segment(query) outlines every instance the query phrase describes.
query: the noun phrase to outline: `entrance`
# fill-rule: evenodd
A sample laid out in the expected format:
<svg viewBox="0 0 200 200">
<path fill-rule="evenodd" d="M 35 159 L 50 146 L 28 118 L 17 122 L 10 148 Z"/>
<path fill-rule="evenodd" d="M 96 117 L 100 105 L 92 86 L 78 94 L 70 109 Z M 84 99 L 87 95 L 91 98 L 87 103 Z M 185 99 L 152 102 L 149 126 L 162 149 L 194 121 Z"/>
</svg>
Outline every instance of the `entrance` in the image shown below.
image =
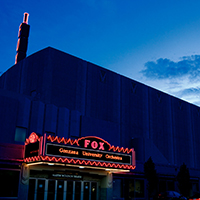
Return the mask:
<svg viewBox="0 0 200 200">
<path fill-rule="evenodd" d="M 62 180 L 58 180 L 40 179 L 36 179 L 30 178 L 29 183 L 29 187 L 28 200 L 97 200 L 97 187 L 97 182 L 86 181 L 82 181 Z"/>
</svg>

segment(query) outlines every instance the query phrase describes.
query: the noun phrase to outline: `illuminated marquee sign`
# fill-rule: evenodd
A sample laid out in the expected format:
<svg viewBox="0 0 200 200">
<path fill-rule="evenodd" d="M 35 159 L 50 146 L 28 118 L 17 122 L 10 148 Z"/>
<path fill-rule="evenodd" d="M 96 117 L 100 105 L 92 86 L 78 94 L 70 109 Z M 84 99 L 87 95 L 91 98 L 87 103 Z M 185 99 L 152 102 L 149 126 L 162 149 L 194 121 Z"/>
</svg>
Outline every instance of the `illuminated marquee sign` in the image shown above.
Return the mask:
<svg viewBox="0 0 200 200">
<path fill-rule="evenodd" d="M 82 148 L 68 146 L 64 146 L 59 144 L 55 144 L 47 143 L 46 146 L 46 155 L 52 156 L 67 157 L 74 158 L 91 160 L 108 162 L 115 163 L 129 164 L 128 165 L 132 164 L 131 155 L 121 154 L 113 152 L 107 152 L 99 151 L 89 150 Z"/>
<path fill-rule="evenodd" d="M 108 142 L 100 138 L 92 136 L 84 137 L 75 140 L 64 138 L 55 137 L 50 135 L 48 136 L 45 135 L 38 138 L 36 133 L 32 133 L 26 141 L 25 146 L 25 156 L 24 161 L 28 163 L 40 161 L 49 162 L 60 162 L 68 164 L 83 165 L 98 167 L 114 168 L 125 169 L 135 169 L 135 153 L 133 149 L 131 149 L 120 147 L 111 146 Z"/>
</svg>

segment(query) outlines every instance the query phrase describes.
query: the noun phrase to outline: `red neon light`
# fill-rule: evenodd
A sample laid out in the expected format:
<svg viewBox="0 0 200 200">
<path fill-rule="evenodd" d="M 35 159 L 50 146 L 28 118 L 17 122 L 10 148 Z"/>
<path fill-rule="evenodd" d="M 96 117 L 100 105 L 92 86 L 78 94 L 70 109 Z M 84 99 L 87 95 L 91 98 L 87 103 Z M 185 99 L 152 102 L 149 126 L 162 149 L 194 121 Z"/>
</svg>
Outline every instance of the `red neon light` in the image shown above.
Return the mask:
<svg viewBox="0 0 200 200">
<path fill-rule="evenodd" d="M 44 136 L 39 138 L 37 134 L 33 132 L 26 141 L 26 145 L 30 143 L 40 141 L 39 152 L 39 156 L 32 157 L 26 158 L 25 157 L 24 162 L 28 162 L 45 161 L 59 162 L 69 164 L 76 164 L 81 165 L 96 166 L 109 168 L 124 169 L 135 169 L 135 153 L 134 149 L 130 149 L 122 147 L 116 146 L 118 147 L 112 146 L 107 142 L 104 140 L 100 138 L 91 136 L 87 137 L 83 137 L 77 140 L 77 139 L 74 140 L 69 138 L 69 139 L 63 137 L 61 138 L 57 136 L 55 137 L 50 135 L 48 136 L 47 137 L 45 133 Z M 110 163 L 98 161 L 94 161 L 78 159 L 69 158 L 65 158 L 50 156 L 45 156 L 46 141 L 61 143 L 68 144 L 72 146 L 74 145 L 79 146 L 79 141 L 83 139 L 91 139 L 89 138 L 93 139 L 96 138 L 101 141 L 97 141 L 97 142 L 93 140 L 91 143 L 92 148 L 94 149 L 98 147 L 98 149 L 104 150 L 104 148 L 103 144 L 105 143 L 110 146 L 109 147 L 108 151 L 121 152 L 129 154 L 132 152 L 132 165 L 121 164 L 117 163 Z M 84 143 L 85 141 L 86 149 L 88 144 L 89 145 L 90 140 L 85 140 Z"/>
<path fill-rule="evenodd" d="M 109 146 L 111 146 L 108 142 L 103 139 L 99 137 L 93 136 L 87 136 L 85 137 L 79 138 L 78 141 L 85 139 L 94 138 L 98 139 L 99 140 L 100 140 L 105 143 Z"/>
<path fill-rule="evenodd" d="M 132 152 L 132 149 L 122 147 L 116 146 L 118 147 L 112 146 L 106 141 L 101 138 L 92 136 L 84 137 L 78 139 L 78 140 L 76 139 L 74 140 L 69 138 L 69 139 L 63 137 L 61 138 L 57 136 L 56 137 L 49 135 L 48 137 L 47 135 L 47 140 L 51 142 L 54 142 L 67 144 L 80 146 L 79 144 L 79 140 L 85 139 L 92 138 L 96 138 L 103 141 L 104 143 L 108 144 L 110 148 L 109 147 L 109 151 L 119 152 L 128 153 L 128 154 Z M 99 147 L 102 148 L 102 146 Z"/>
<path fill-rule="evenodd" d="M 28 23 L 28 21 L 29 15 L 26 11 L 24 14 L 23 23 L 29 24 Z"/>
<path fill-rule="evenodd" d="M 97 149 L 98 145 L 99 144 L 95 141 L 94 140 L 91 144 L 91 145 L 93 149 Z M 104 149 L 103 148 L 103 150 L 104 150 Z"/>
<path fill-rule="evenodd" d="M 44 135 L 44 139 L 43 146 L 43 150 L 42 154 L 44 157 L 45 153 L 46 143 L 46 138 L 47 140 L 46 135 L 45 133 Z"/>
<path fill-rule="evenodd" d="M 200 198 L 191 198 L 193 199 L 188 199 L 191 200 L 200 200 Z"/>
<path fill-rule="evenodd" d="M 43 136 L 40 137 L 39 151 L 39 155 L 42 155 L 42 151 L 43 143 Z"/>
<path fill-rule="evenodd" d="M 75 140 L 69 138 L 69 139 L 63 137 L 61 138 L 57 136 L 55 137 L 50 135 L 48 136 L 47 137 L 47 141 L 61 143 L 73 145 L 78 145 L 79 147 L 78 140 L 75 139 Z"/>
<path fill-rule="evenodd" d="M 92 161 L 84 160 L 74 159 L 68 158 L 64 158 L 58 157 L 60 158 L 45 156 L 34 156 L 36 157 L 32 157 L 24 159 L 24 162 L 29 162 L 42 161 L 59 162 L 65 163 L 68 164 L 74 164 L 90 166 L 103 167 L 107 168 L 124 169 L 135 169 L 136 166 L 120 164 L 111 163 L 101 162 Z"/>
<path fill-rule="evenodd" d="M 90 141 L 91 140 L 85 140 L 84 145 L 85 148 L 89 145 Z"/>
<path fill-rule="evenodd" d="M 132 165 L 135 166 L 136 166 L 135 152 L 133 148 L 132 149 Z"/>
<path fill-rule="evenodd" d="M 34 143 L 38 141 L 40 141 L 40 139 L 38 135 L 34 132 L 32 132 L 29 137 L 30 138 L 26 139 L 25 144 L 26 145 L 30 143 Z"/>
<path fill-rule="evenodd" d="M 118 147 L 112 146 L 111 146 L 109 150 L 110 151 L 111 150 L 115 152 L 118 151 L 119 152 L 128 153 L 128 154 L 132 152 L 132 149 L 130 149 L 122 147 L 116 146 Z"/>
</svg>

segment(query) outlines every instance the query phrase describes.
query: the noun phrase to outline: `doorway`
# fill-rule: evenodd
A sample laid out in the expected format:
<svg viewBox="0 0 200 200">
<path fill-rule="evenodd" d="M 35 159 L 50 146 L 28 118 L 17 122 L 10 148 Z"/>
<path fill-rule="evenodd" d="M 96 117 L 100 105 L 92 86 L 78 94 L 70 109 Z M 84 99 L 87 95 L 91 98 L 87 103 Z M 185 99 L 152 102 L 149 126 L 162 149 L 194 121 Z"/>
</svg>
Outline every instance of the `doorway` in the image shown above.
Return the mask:
<svg viewBox="0 0 200 200">
<path fill-rule="evenodd" d="M 98 184 L 97 182 L 89 181 L 83 181 L 63 180 L 42 179 L 38 178 L 30 178 L 29 183 L 28 200 L 97 200 L 98 192 Z"/>
</svg>

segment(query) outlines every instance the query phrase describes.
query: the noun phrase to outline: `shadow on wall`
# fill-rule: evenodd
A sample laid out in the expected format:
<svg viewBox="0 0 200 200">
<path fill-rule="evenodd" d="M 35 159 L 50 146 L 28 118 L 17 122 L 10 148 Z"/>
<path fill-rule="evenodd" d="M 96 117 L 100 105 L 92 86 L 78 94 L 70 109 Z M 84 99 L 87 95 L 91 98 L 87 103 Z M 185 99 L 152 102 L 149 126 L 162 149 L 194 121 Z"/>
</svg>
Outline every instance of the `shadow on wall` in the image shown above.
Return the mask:
<svg viewBox="0 0 200 200">
<path fill-rule="evenodd" d="M 143 138 L 136 138 L 132 139 L 132 146 L 134 147 L 136 154 L 136 160 L 143 162 L 147 161 L 149 157 L 152 157 L 152 159 L 155 163 L 160 164 L 164 164 L 168 165 L 169 162 L 168 161 L 165 157 L 159 150 L 155 145 L 152 140 Z"/>
</svg>

